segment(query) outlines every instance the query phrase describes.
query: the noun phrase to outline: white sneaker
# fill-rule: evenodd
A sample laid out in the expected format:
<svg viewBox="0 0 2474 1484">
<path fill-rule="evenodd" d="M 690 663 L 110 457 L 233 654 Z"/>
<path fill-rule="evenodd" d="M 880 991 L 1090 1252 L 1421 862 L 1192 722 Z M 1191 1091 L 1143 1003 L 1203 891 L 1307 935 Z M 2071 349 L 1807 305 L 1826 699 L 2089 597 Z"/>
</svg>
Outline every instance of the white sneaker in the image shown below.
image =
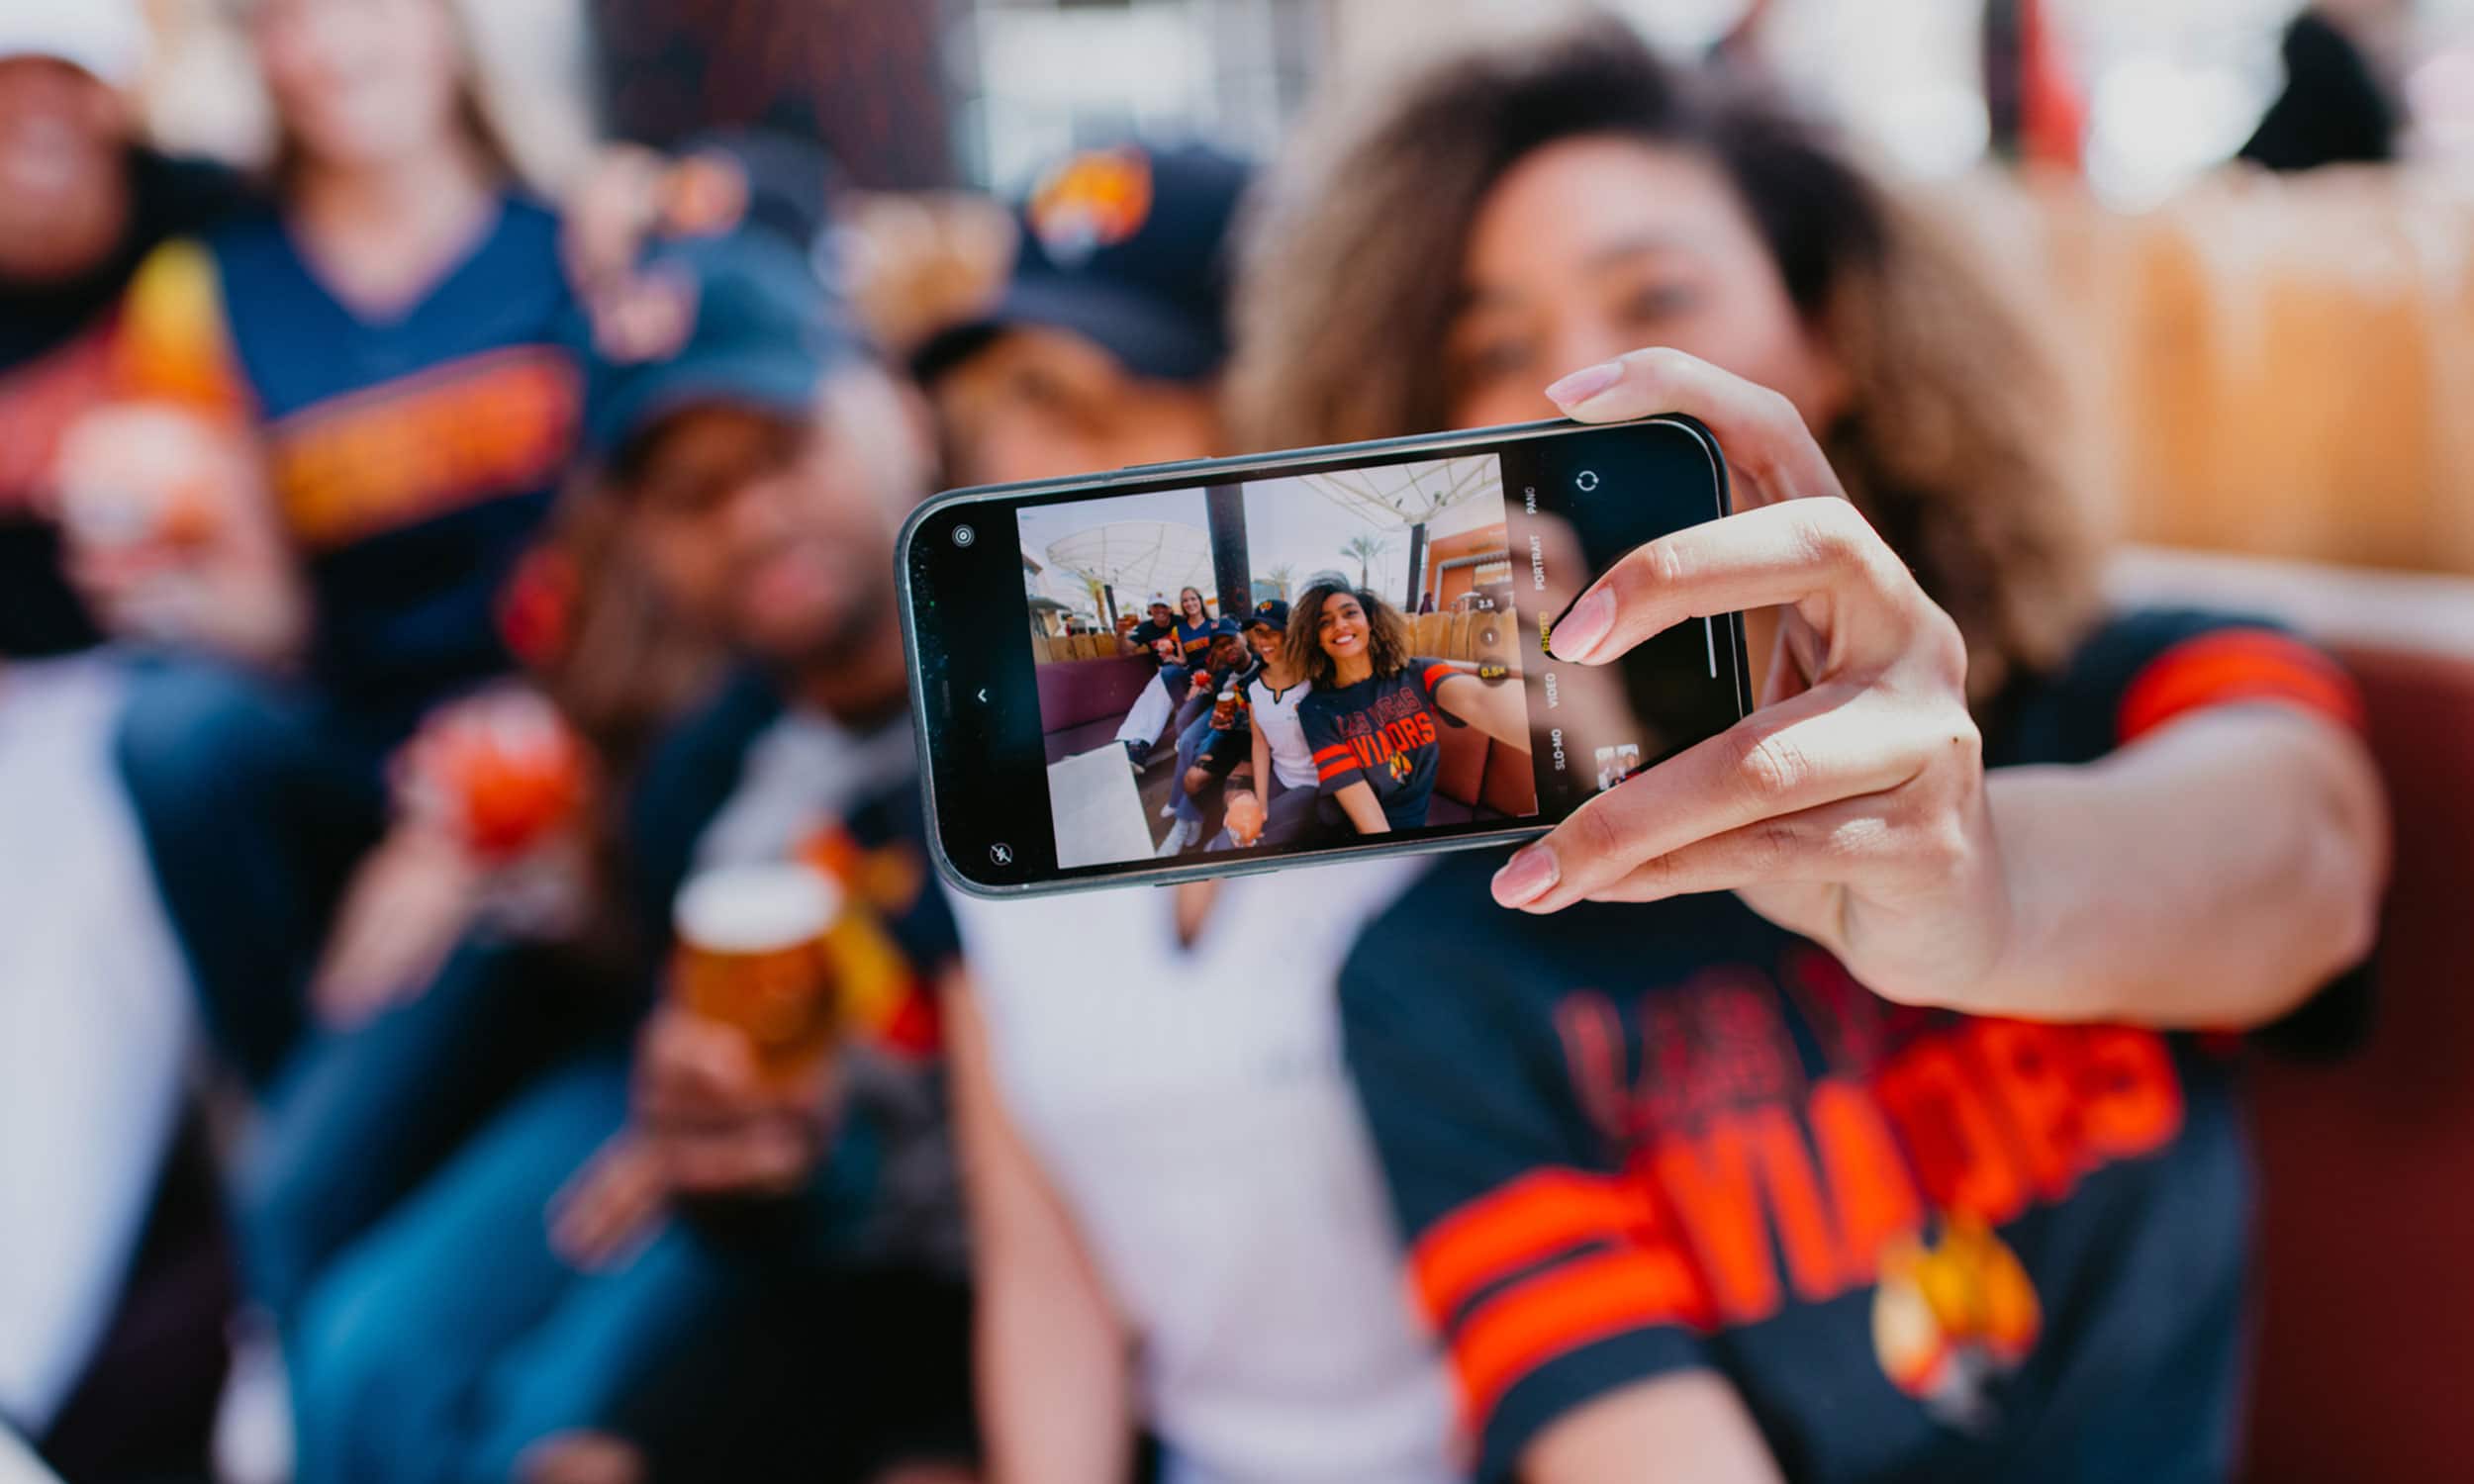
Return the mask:
<svg viewBox="0 0 2474 1484">
<path fill-rule="evenodd" d="M 1159 813 L 1160 817 L 1167 819 L 1175 819 L 1176 813 L 1174 802 L 1162 804 Z"/>
<path fill-rule="evenodd" d="M 1173 825 L 1156 853 L 1157 858 L 1169 858 L 1179 855 L 1198 839 L 1200 827 L 1198 821 L 1181 820 Z"/>
</svg>

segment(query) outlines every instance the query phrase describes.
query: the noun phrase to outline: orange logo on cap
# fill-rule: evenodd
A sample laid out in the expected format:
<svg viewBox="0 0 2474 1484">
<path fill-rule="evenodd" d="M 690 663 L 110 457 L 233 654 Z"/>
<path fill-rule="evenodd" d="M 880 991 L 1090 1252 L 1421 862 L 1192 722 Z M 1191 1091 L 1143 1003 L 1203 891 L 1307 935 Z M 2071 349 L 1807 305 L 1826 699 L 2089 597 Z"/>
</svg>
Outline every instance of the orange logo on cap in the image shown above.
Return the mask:
<svg viewBox="0 0 2474 1484">
<path fill-rule="evenodd" d="M 1078 154 L 1051 170 L 1033 191 L 1026 211 L 1030 227 L 1051 255 L 1070 264 L 1085 258 L 1097 248 L 1123 242 L 1141 229 L 1153 204 L 1152 180 L 1147 156 L 1135 149 L 1122 147 Z"/>
</svg>

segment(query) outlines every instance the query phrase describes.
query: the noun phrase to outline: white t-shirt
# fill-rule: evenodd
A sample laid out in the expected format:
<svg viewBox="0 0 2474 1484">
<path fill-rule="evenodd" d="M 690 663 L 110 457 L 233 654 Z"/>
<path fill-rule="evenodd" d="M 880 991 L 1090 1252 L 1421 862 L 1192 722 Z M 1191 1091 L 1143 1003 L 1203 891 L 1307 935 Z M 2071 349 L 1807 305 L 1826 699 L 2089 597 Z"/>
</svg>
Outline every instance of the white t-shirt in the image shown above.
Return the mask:
<svg viewBox="0 0 2474 1484">
<path fill-rule="evenodd" d="M 1144 1419 L 1166 1447 L 1169 1484 L 1435 1484 L 1452 1479 L 1450 1402 L 1436 1352 L 1409 1313 L 1395 1222 L 1342 1059 L 1335 990 L 1337 969 L 1362 924 L 1388 904 L 1418 869 L 1415 862 L 1363 862 L 1226 881 L 1193 948 L 1178 944 L 1169 894 L 1145 886 L 1022 904 L 958 899 L 956 909 L 989 1029 L 999 1095 L 1087 1239 L 1103 1280 L 1135 1331 Z"/>
<path fill-rule="evenodd" d="M 101 650 L 67 658 L 0 664 L 0 1414 L 38 1432 L 52 1424 L 108 1325 L 143 1232 L 163 1153 L 177 1128 L 194 1026 L 189 981 L 112 758 L 124 689 L 121 657 Z"/>
<path fill-rule="evenodd" d="M 1261 725 L 1272 752 L 1274 773 L 1283 785 L 1294 788 L 1312 788 L 1319 779 L 1297 715 L 1298 702 L 1312 690 L 1311 683 L 1301 680 L 1287 690 L 1277 692 L 1260 676 L 1249 683 L 1248 693 L 1255 719 Z"/>
</svg>

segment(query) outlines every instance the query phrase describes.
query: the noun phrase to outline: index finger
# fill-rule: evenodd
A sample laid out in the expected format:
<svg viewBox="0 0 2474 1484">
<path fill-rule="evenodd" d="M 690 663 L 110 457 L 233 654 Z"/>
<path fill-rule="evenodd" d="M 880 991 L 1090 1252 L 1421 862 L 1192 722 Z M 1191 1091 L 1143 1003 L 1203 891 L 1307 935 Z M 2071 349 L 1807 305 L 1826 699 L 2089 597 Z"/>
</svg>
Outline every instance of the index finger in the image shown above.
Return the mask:
<svg viewBox="0 0 2474 1484">
<path fill-rule="evenodd" d="M 1794 404 L 1784 396 L 1681 351 L 1662 347 L 1639 350 L 1570 374 L 1546 389 L 1548 397 L 1577 422 L 1605 423 L 1664 414 L 1688 415 L 1705 424 L 1720 443 L 1743 505 L 1759 506 L 1799 498 L 1844 497 L 1844 489 Z"/>
<path fill-rule="evenodd" d="M 1913 635 L 1920 594 L 1905 567 L 1856 509 L 1845 501 L 1795 501 L 1725 516 L 1662 536 L 1625 555 L 1597 579 L 1548 631 L 1552 655 L 1567 662 L 1605 663 L 1678 622 L 1753 608 L 1794 603 L 1828 646 L 1834 667 L 1887 663 L 1905 650 Z"/>
</svg>

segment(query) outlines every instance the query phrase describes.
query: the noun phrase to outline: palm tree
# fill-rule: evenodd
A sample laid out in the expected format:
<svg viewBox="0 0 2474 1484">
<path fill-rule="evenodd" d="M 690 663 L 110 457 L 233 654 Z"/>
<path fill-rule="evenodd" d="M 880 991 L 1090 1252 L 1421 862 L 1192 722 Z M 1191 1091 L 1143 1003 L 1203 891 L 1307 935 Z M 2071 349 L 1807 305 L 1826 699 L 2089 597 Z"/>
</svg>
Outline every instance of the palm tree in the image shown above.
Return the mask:
<svg viewBox="0 0 2474 1484">
<path fill-rule="evenodd" d="M 1359 588 L 1368 587 L 1370 560 L 1387 551 L 1390 544 L 1387 539 L 1370 532 L 1352 537 L 1341 549 L 1341 555 L 1355 557 L 1360 563 Z"/>
<path fill-rule="evenodd" d="M 1283 563 L 1271 568 L 1265 576 L 1276 588 L 1282 601 L 1288 601 L 1291 597 L 1294 578 L 1294 569 L 1292 564 Z"/>
</svg>

